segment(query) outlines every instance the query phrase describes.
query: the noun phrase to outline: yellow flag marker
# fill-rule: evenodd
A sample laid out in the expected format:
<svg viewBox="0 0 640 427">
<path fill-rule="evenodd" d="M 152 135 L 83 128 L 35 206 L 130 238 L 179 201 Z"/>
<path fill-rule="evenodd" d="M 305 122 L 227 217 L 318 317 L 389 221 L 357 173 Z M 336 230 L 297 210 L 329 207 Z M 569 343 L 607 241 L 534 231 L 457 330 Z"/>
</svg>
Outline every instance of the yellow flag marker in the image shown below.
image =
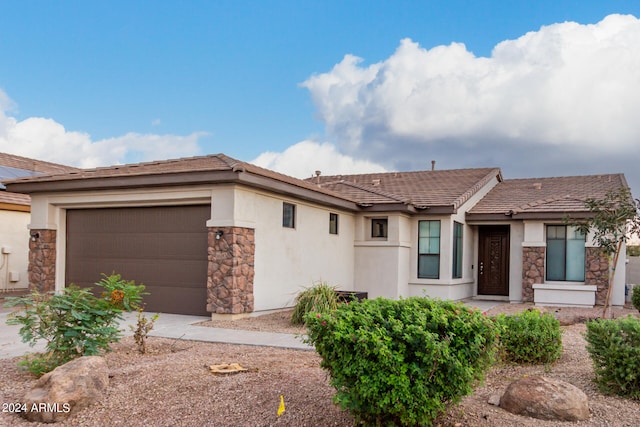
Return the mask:
<svg viewBox="0 0 640 427">
<path fill-rule="evenodd" d="M 285 412 L 285 408 L 284 399 L 283 395 L 280 395 L 280 403 L 278 408 L 277 415 L 279 417 Z"/>
</svg>

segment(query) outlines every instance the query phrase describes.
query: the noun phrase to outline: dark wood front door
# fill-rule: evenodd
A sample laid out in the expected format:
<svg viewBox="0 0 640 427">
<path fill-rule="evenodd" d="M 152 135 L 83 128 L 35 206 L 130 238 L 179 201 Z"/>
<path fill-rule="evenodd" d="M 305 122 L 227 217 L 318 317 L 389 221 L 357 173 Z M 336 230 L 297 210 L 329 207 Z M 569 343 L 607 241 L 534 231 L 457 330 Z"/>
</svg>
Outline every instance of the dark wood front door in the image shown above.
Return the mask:
<svg viewBox="0 0 640 427">
<path fill-rule="evenodd" d="M 479 231 L 478 277 L 478 295 L 492 295 L 509 296 L 509 225 L 504 226 L 480 226 Z"/>
</svg>

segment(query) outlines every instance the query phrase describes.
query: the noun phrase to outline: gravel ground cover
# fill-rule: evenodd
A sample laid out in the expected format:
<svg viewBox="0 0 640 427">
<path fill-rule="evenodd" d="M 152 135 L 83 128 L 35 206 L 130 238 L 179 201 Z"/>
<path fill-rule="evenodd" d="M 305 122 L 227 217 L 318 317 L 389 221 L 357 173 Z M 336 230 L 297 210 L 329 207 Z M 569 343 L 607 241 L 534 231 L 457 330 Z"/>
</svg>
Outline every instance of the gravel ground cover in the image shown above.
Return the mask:
<svg viewBox="0 0 640 427">
<path fill-rule="evenodd" d="M 125 338 L 106 355 L 111 374 L 110 387 L 104 399 L 58 425 L 65 426 L 352 426 L 353 418 L 332 403 L 333 390 L 324 371 L 320 367 L 320 358 L 312 351 L 181 341 L 151 338 L 148 355 L 139 355 L 131 338 Z M 583 335 L 586 329 L 583 320 L 600 315 L 600 309 L 550 308 L 559 317 L 572 325 L 563 326 L 563 357 L 551 366 L 530 366 L 498 365 L 490 371 L 484 384 L 439 420 L 439 425 L 460 427 L 491 426 L 640 426 L 640 402 L 602 395 L 592 382 L 593 370 L 586 350 Z M 486 402 L 491 395 L 502 392 L 511 381 L 536 373 L 572 383 L 589 395 L 592 417 L 588 421 L 573 423 L 560 423 L 536 420 L 510 414 Z M 0 360 L 0 403 L 16 403 L 35 382 L 35 378 L 16 367 L 17 359 Z M 235 321 L 205 322 L 207 326 L 295 333 L 304 331 L 288 324 L 289 311 Z M 240 363 L 248 372 L 224 376 L 210 374 L 207 366 L 220 363 Z M 24 420 L 17 415 L 3 411 L 0 415 L 0 426 L 39 426 Z M 493 309 L 487 314 L 516 313 L 530 306 L 504 304 Z M 280 395 L 284 396 L 286 412 L 281 416 L 277 416 Z M 615 310 L 615 317 L 638 312 L 628 308 Z"/>
</svg>

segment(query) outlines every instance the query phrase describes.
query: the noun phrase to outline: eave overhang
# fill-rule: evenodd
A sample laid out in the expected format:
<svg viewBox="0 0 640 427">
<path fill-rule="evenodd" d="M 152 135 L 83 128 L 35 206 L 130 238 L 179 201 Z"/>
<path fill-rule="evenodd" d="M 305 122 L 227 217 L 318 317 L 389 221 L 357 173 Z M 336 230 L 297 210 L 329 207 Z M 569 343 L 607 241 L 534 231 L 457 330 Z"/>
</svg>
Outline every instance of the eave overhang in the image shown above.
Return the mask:
<svg viewBox="0 0 640 427">
<path fill-rule="evenodd" d="M 499 213 L 471 213 L 467 212 L 465 217 L 467 221 L 487 221 L 532 220 L 580 220 L 593 217 L 593 214 L 589 212 L 576 212 L 530 212 L 514 213 L 510 211 L 509 212 Z"/>
<path fill-rule="evenodd" d="M 237 170 L 226 170 L 222 171 L 193 171 L 153 174 L 117 176 L 99 177 L 88 177 L 80 179 L 56 179 L 45 181 L 6 182 L 9 191 L 26 194 L 47 194 L 63 192 L 114 190 L 138 188 L 150 188 L 216 184 L 241 184 L 329 206 L 352 211 L 359 211 L 357 203 L 328 194 L 281 181 L 271 178 Z"/>
<path fill-rule="evenodd" d="M 361 212 L 366 213 L 396 212 L 414 215 L 449 215 L 457 212 L 457 210 L 452 206 L 418 206 L 408 203 L 400 203 L 358 203 Z"/>
<path fill-rule="evenodd" d="M 458 212 L 454 205 L 428 206 L 418 205 L 405 201 L 382 203 L 360 203 L 320 189 L 316 189 L 312 184 L 305 186 L 254 173 L 240 167 L 227 170 L 166 172 L 153 174 L 130 174 L 126 175 L 73 177 L 56 176 L 49 179 L 18 180 L 6 182 L 9 191 L 26 194 L 52 194 L 64 192 L 115 190 L 188 186 L 198 185 L 234 184 L 255 188 L 299 199 L 353 212 L 371 213 L 394 212 L 416 215 L 450 215 Z"/>
</svg>

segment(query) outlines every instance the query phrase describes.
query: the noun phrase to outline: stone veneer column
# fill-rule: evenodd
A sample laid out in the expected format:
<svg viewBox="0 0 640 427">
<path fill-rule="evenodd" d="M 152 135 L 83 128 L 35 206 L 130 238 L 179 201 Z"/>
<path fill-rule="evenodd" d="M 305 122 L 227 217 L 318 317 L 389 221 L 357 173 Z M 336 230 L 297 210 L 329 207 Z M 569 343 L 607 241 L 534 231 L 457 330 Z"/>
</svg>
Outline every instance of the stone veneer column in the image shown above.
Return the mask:
<svg viewBox="0 0 640 427">
<path fill-rule="evenodd" d="M 56 230 L 42 229 L 33 229 L 30 230 L 28 275 L 29 279 L 29 289 L 32 291 L 37 291 L 41 293 L 54 291 L 55 287 L 56 241 L 57 237 Z"/>
<path fill-rule="evenodd" d="M 253 312 L 254 306 L 254 297 L 253 290 L 255 246 L 254 229 L 238 227 L 210 227 L 208 233 L 208 271 L 207 294 L 207 310 L 215 314 L 240 314 Z M 223 235 L 216 240 L 216 233 L 221 231 Z"/>
<path fill-rule="evenodd" d="M 545 274 L 544 265 L 545 267 L 545 247 L 523 247 L 523 265 L 522 302 L 534 302 L 534 295 L 533 284 L 543 283 Z"/>
<path fill-rule="evenodd" d="M 597 288 L 595 302 L 596 305 L 604 305 L 609 284 L 609 260 L 606 255 L 603 254 L 599 247 L 586 247 L 586 264 L 585 285 L 595 285 Z"/>
</svg>

